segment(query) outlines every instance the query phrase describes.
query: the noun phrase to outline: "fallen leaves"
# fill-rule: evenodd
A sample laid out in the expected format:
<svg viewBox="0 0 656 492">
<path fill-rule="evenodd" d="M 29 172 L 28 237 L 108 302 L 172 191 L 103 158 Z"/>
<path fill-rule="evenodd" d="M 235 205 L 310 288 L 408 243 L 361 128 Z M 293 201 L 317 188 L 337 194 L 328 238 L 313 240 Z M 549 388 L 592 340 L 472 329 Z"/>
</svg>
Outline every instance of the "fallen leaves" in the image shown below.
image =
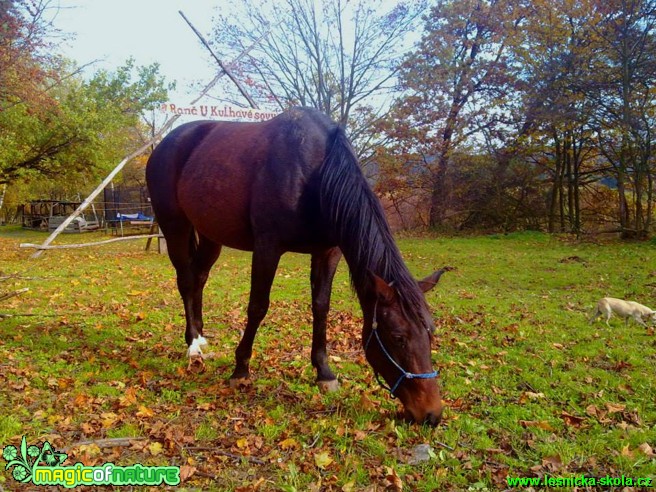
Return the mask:
<svg viewBox="0 0 656 492">
<path fill-rule="evenodd" d="M 395 492 L 402 492 L 403 488 L 403 482 L 397 473 L 395 469 L 391 467 L 387 467 L 386 470 L 387 470 L 386 479 L 390 484 L 388 490 Z"/>
<path fill-rule="evenodd" d="M 119 408 L 126 408 L 136 404 L 137 400 L 137 391 L 138 391 L 136 387 L 129 387 L 123 394 L 119 399 L 118 404 Z"/>
<path fill-rule="evenodd" d="M 565 411 L 562 411 L 560 416 L 563 421 L 567 427 L 580 428 L 584 426 L 587 417 L 583 417 L 572 415 Z"/>
<path fill-rule="evenodd" d="M 153 417 L 155 414 L 154 410 L 143 405 L 140 405 L 135 415 L 139 418 L 142 419 L 147 419 Z"/>
<path fill-rule="evenodd" d="M 523 427 L 527 428 L 534 427 L 551 432 L 555 431 L 555 429 L 548 421 L 544 420 L 540 421 L 530 420 L 519 420 L 519 424 Z"/>
<path fill-rule="evenodd" d="M 285 451 L 292 450 L 300 449 L 300 445 L 296 439 L 292 438 L 287 438 L 280 442 L 279 445 L 280 448 Z"/>
<path fill-rule="evenodd" d="M 314 454 L 314 462 L 318 469 L 324 470 L 330 466 L 334 461 L 329 452 L 327 451 L 322 451 L 322 452 Z"/>
<path fill-rule="evenodd" d="M 197 468 L 193 466 L 187 465 L 183 465 L 181 466 L 180 467 L 180 479 L 181 483 L 184 483 L 193 476 L 194 476 L 197 471 Z"/>
<path fill-rule="evenodd" d="M 285 287 L 273 294 L 270 310 L 256 341 L 251 380 L 232 391 L 226 381 L 233 368 L 233 355 L 246 319 L 248 280 L 238 286 L 237 276 L 248 274 L 248 260 L 236 267 L 231 260 L 224 263 L 230 273 L 226 288 L 223 271 L 212 277 L 205 299 L 205 330 L 212 335 L 206 373 L 189 373 L 185 370 L 184 321 L 173 272 L 164 258 L 145 257 L 139 252 L 99 267 L 92 279 L 80 278 L 74 310 L 82 314 L 31 324 L 5 320 L 8 336 L 0 340 L 0 380 L 14 408 L 29 409 L 32 422 L 16 413 L 22 427 L 7 432 L 30 432 L 63 447 L 85 439 L 87 443 L 70 450 L 72 459 L 90 464 L 147 462 L 181 466 L 181 479 L 189 489 L 206 490 L 227 479 L 236 492 L 263 492 L 280 489 L 287 477 L 297 477 L 297 490 L 361 492 L 437 489 L 452 492 L 468 486 L 504 491 L 508 473 L 567 475 L 579 473 L 616 474 L 625 466 L 645 469 L 655 458 L 651 431 L 653 395 L 644 394 L 650 383 L 639 374 L 653 363 L 653 332 L 607 332 L 602 322 L 588 331 L 586 323 L 569 322 L 579 315 L 582 301 L 568 291 L 565 300 L 549 289 L 549 296 L 529 295 L 506 316 L 503 305 L 487 307 L 487 282 L 435 294 L 429 303 L 439 315 L 431 356 L 442 372 L 445 421 L 435 430 L 393 421 L 398 405 L 377 387 L 362 352 L 362 318 L 349 289 L 347 275 L 335 281 L 338 289 L 329 318 L 329 359 L 342 384 L 339 394 L 327 396 L 316 392 L 310 356 L 312 321 L 305 275 L 288 268 L 289 282 L 299 280 L 299 299 L 290 297 Z M 29 310 L 65 311 L 68 293 L 61 294 L 45 285 L 41 307 L 36 296 L 29 299 Z M 109 436 L 134 436 L 140 439 L 128 445 L 98 444 Z M 632 337 L 647 345 L 636 358 Z M 610 436 L 601 452 L 586 442 L 599 443 Z M 446 295 L 467 301 L 455 307 Z M 531 304 L 537 298 L 542 312 Z"/>
<path fill-rule="evenodd" d="M 651 446 L 647 443 L 642 443 L 644 444 L 639 445 L 637 449 L 643 454 L 647 457 L 656 457 L 656 454 Z"/>
<path fill-rule="evenodd" d="M 164 450 L 162 443 L 156 441 L 149 444 L 147 448 L 149 452 L 152 456 L 157 456 L 161 454 Z"/>
<path fill-rule="evenodd" d="M 603 407 L 592 404 L 588 405 L 585 410 L 586 414 L 596 420 L 603 425 L 616 425 L 623 428 L 638 426 L 643 425 L 637 410 L 631 411 L 627 410 L 626 405 L 617 403 L 606 402 Z"/>
<path fill-rule="evenodd" d="M 519 404 L 523 404 L 529 401 L 537 401 L 545 398 L 545 397 L 544 393 L 540 392 L 536 392 L 526 391 L 521 394 L 521 395 L 519 399 Z"/>
</svg>

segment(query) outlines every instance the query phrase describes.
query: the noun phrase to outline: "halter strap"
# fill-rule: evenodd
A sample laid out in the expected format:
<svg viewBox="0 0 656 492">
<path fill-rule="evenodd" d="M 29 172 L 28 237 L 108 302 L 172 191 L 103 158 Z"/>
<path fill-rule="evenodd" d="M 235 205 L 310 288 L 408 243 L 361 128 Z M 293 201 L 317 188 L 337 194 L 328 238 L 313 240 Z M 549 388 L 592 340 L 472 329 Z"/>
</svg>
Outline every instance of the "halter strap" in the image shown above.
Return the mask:
<svg viewBox="0 0 656 492">
<path fill-rule="evenodd" d="M 392 397 L 397 397 L 394 393 L 404 379 L 431 379 L 435 378 L 439 375 L 439 371 L 435 370 L 428 373 L 414 373 L 408 372 L 397 362 L 394 359 L 385 347 L 381 338 L 378 332 L 378 327 L 376 311 L 377 311 L 377 300 L 374 306 L 374 311 L 372 323 L 372 328 L 364 348 L 365 354 L 368 349 L 373 338 L 377 340 L 380 348 L 383 353 L 392 364 L 400 371 L 400 375 L 395 384 L 390 387 L 383 381 L 377 371 L 374 369 L 375 376 L 380 386 L 389 391 Z"/>
</svg>

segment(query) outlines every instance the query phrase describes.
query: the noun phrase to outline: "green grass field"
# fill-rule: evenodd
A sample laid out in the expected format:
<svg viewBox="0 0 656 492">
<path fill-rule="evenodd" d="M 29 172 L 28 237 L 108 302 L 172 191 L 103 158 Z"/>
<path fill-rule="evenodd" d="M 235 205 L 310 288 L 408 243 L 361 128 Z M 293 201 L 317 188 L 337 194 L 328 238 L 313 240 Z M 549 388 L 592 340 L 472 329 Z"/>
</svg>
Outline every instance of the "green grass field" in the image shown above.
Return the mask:
<svg viewBox="0 0 656 492">
<path fill-rule="evenodd" d="M 0 294 L 27 287 L 29 293 L 0 302 L 0 313 L 15 315 L 0 320 L 0 446 L 46 440 L 69 455 L 69 462 L 182 466 L 183 482 L 176 490 L 265 491 L 510 490 L 507 477 L 656 477 L 656 337 L 653 330 L 612 318 L 610 328 L 600 321 L 591 326 L 586 319 L 596 300 L 606 294 L 656 306 L 656 245 L 649 243 L 588 244 L 532 233 L 472 238 L 401 238 L 398 244 L 412 272 L 419 278 L 444 265 L 455 266 L 428 296 L 438 329 L 433 351 L 447 407 L 443 423 L 434 429 L 406 423 L 397 418 L 399 403 L 378 387 L 360 349 L 361 313 L 349 286 L 347 267 L 342 263 L 335 281 L 329 333 L 331 359 L 342 383 L 339 393 L 324 395 L 316 389 L 310 359 L 311 322 L 309 288 L 309 256 L 285 255 L 272 291 L 272 305 L 255 342 L 252 384 L 235 392 L 227 384 L 244 319 L 249 289 L 250 255 L 225 249 L 205 289 L 206 332 L 211 346 L 206 373 L 186 372 L 183 312 L 169 258 L 143 250 L 145 241 L 127 242 L 94 248 L 46 252 L 41 259 L 29 259 L 32 250 L 18 249 L 21 242 L 42 242 L 46 235 L 3 226 L 0 230 Z M 21 490 L 1 461 L 0 490 Z M 66 235 L 58 243 L 106 239 L 97 233 L 81 236 Z M 431 446 L 421 461 L 414 455 L 422 443 Z"/>
</svg>

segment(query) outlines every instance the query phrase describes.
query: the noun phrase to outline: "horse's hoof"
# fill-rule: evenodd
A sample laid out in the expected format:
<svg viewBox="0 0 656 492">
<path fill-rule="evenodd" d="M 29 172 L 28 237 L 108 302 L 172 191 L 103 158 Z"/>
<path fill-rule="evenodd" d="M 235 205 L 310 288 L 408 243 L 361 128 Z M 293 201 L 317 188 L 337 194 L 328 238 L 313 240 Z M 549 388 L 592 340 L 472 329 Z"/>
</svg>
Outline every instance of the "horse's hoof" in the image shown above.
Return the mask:
<svg viewBox="0 0 656 492">
<path fill-rule="evenodd" d="M 242 389 L 247 387 L 251 385 L 252 383 L 250 379 L 246 377 L 241 377 L 239 378 L 230 378 L 229 383 L 230 388 L 233 389 Z"/>
<path fill-rule="evenodd" d="M 187 372 L 194 373 L 198 374 L 206 371 L 206 366 L 202 354 L 190 357 L 189 356 L 189 360 L 187 368 Z"/>
<path fill-rule="evenodd" d="M 322 381 L 318 381 L 317 383 L 321 392 L 324 393 L 328 393 L 335 392 L 339 390 L 339 384 L 337 379 L 332 379 L 334 380 Z"/>
</svg>

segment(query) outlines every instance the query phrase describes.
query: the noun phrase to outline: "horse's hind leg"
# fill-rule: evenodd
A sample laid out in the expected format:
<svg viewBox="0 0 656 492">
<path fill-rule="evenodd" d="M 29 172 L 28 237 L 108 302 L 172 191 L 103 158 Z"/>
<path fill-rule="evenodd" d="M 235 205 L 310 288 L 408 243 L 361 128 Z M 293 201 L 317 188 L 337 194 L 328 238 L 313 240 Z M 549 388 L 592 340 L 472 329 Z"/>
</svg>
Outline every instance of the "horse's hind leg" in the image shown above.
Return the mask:
<svg viewBox="0 0 656 492">
<path fill-rule="evenodd" d="M 341 256 L 341 252 L 337 247 L 312 255 L 311 268 L 312 307 L 313 317 L 313 332 L 311 356 L 311 361 L 317 372 L 317 381 L 322 391 L 334 391 L 338 389 L 337 379 L 329 366 L 326 346 L 327 342 L 326 332 L 327 318 L 330 302 L 333 279 Z"/>
<path fill-rule="evenodd" d="M 207 343 L 203 336 L 202 303 L 202 293 L 211 268 L 219 256 L 222 246 L 213 243 L 201 236 L 197 239 L 190 223 L 180 223 L 171 228 L 176 232 L 167 234 L 167 227 L 161 224 L 167 243 L 168 254 L 176 271 L 178 289 L 184 305 L 186 325 L 185 338 L 188 348 L 187 354 L 189 358 L 202 356 L 201 346 Z"/>
<path fill-rule="evenodd" d="M 196 329 L 196 334 L 186 331 L 185 336 L 188 346 L 188 356 L 191 357 L 202 355 L 201 346 L 207 345 L 207 342 L 203 335 L 203 331 L 204 325 L 202 313 L 203 307 L 203 291 L 208 278 L 210 270 L 220 255 L 221 249 L 221 245 L 212 242 L 200 235 L 198 244 L 193 256 L 192 261 L 191 268 L 193 276 L 193 284 L 191 294 L 191 307 L 192 325 Z"/>
</svg>

